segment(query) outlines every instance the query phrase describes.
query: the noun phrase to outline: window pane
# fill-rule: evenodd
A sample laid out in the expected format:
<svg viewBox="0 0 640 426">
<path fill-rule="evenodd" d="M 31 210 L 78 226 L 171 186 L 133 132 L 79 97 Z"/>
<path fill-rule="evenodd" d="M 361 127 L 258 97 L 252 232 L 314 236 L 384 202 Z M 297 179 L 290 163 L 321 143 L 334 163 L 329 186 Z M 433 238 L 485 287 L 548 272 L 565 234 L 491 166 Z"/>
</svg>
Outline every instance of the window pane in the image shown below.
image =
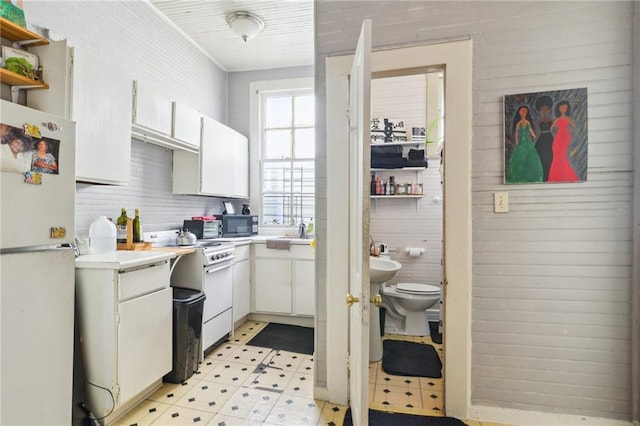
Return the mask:
<svg viewBox="0 0 640 426">
<path fill-rule="evenodd" d="M 309 129 L 295 129 L 295 149 L 294 158 L 315 158 L 315 132 L 313 128 Z"/>
<path fill-rule="evenodd" d="M 292 97 L 268 97 L 266 101 L 266 128 L 273 128 L 292 127 Z"/>
<path fill-rule="evenodd" d="M 289 193 L 291 190 L 291 168 L 289 162 L 264 162 L 263 169 L 263 193 L 272 193 L 276 192 L 281 193 Z"/>
<path fill-rule="evenodd" d="M 291 158 L 292 147 L 291 132 L 290 130 L 267 130 L 265 133 L 265 159 L 280 159 Z"/>
<path fill-rule="evenodd" d="M 315 113 L 314 96 L 310 95 L 308 96 L 300 96 L 294 98 L 295 118 L 295 126 L 313 126 L 315 121 Z"/>
</svg>

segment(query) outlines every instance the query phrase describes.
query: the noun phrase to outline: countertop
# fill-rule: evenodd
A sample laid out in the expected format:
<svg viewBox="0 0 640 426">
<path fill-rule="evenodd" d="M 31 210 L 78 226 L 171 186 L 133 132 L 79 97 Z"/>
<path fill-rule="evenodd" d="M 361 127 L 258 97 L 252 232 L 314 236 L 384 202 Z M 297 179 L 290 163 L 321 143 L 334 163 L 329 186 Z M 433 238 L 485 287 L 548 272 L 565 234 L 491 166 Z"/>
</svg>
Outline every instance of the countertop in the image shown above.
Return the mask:
<svg viewBox="0 0 640 426">
<path fill-rule="evenodd" d="M 196 248 L 194 247 L 183 248 L 181 247 L 154 247 L 149 251 L 153 252 L 170 253 L 174 253 L 175 255 L 174 257 L 196 252 Z"/>
<path fill-rule="evenodd" d="M 257 235 L 252 237 L 252 242 L 262 244 L 266 244 L 266 240 L 289 240 L 290 244 L 299 245 L 310 245 L 313 240 L 312 238 L 308 239 L 300 239 L 300 238 L 272 235 Z"/>
<path fill-rule="evenodd" d="M 106 253 L 83 255 L 75 259 L 75 264 L 76 268 L 111 269 L 121 270 L 154 263 L 165 261 L 176 257 L 176 250 L 167 251 L 163 250 L 159 251 L 154 249 L 142 251 L 118 251 Z"/>
</svg>

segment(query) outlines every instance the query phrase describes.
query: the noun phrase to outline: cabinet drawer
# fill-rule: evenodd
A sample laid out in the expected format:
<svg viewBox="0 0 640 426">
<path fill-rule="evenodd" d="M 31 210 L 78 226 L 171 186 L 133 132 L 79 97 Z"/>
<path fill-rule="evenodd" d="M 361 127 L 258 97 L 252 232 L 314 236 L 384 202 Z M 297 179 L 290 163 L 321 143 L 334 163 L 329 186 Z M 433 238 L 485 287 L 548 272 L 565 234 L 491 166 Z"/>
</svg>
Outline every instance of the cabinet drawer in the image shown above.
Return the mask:
<svg viewBox="0 0 640 426">
<path fill-rule="evenodd" d="M 204 352 L 207 353 L 208 348 L 228 333 L 231 333 L 233 326 L 232 309 L 228 309 L 217 316 L 208 321 L 203 324 L 202 335 L 202 347 Z"/>
<path fill-rule="evenodd" d="M 137 270 L 119 272 L 118 283 L 119 286 L 118 291 L 120 301 L 129 299 L 169 286 L 169 264 L 166 260 L 164 263 L 154 265 Z"/>
<path fill-rule="evenodd" d="M 289 250 L 268 249 L 265 244 L 255 244 L 255 257 L 272 258 L 299 259 L 312 259 L 314 258 L 312 246 L 305 244 L 301 244 L 291 245 Z"/>
</svg>

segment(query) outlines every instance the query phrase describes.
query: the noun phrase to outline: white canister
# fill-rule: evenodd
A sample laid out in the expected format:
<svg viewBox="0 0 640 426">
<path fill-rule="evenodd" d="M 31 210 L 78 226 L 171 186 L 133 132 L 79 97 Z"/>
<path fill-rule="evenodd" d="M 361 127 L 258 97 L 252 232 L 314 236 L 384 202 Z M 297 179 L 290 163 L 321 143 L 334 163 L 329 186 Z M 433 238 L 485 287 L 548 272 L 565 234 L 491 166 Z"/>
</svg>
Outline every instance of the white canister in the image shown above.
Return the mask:
<svg viewBox="0 0 640 426">
<path fill-rule="evenodd" d="M 116 226 L 104 216 L 101 216 L 91 224 L 89 229 L 90 247 L 90 253 L 103 253 L 116 251 Z"/>
</svg>

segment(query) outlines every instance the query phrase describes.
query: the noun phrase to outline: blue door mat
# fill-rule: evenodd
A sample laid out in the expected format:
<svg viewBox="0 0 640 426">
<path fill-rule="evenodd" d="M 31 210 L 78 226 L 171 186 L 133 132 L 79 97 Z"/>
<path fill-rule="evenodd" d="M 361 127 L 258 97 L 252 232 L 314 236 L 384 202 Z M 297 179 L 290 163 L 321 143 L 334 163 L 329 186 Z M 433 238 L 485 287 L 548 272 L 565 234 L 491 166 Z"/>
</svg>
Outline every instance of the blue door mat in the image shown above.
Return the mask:
<svg viewBox="0 0 640 426">
<path fill-rule="evenodd" d="M 270 323 L 254 337 L 245 344 L 249 345 L 270 348 L 309 355 L 313 355 L 314 349 L 314 328 L 290 325 Z"/>
</svg>

